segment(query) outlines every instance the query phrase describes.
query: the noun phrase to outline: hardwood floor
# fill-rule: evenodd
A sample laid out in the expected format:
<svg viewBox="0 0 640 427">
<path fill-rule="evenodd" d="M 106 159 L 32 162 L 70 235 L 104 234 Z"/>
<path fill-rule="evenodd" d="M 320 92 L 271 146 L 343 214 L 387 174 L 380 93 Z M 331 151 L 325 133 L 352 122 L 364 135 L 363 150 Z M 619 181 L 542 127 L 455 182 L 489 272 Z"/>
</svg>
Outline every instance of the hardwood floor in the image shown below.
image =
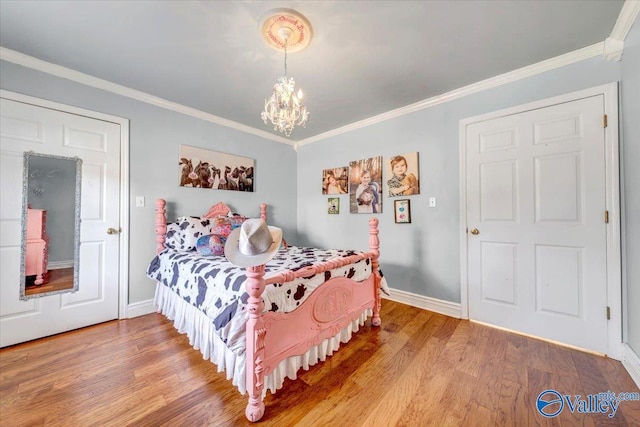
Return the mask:
<svg viewBox="0 0 640 427">
<path fill-rule="evenodd" d="M 574 414 L 566 407 L 556 418 L 544 418 L 535 410 L 536 398 L 544 390 L 553 389 L 563 394 L 586 396 L 610 390 L 616 392 L 639 392 L 637 387 L 619 362 L 385 300 L 383 304 L 381 328 L 371 328 L 368 322 L 354 338 L 326 361 L 300 373 L 296 381 L 287 380 L 282 390 L 265 398 L 266 413 L 259 425 L 274 426 L 524 426 L 531 425 L 640 426 L 640 401 L 622 401 L 613 419 L 601 414 Z M 203 359 L 162 315 L 152 314 L 132 319 L 110 322 L 0 350 L 0 426 L 126 426 L 231 426 L 250 425 L 244 415 L 247 397 L 241 395 L 212 363 Z"/>
<path fill-rule="evenodd" d="M 48 271 L 45 284 L 39 285 L 34 285 L 35 276 L 29 276 L 26 278 L 25 289 L 25 295 L 31 295 L 41 293 L 50 292 L 69 289 L 73 289 L 73 284 L 74 268 L 53 269 Z"/>
</svg>

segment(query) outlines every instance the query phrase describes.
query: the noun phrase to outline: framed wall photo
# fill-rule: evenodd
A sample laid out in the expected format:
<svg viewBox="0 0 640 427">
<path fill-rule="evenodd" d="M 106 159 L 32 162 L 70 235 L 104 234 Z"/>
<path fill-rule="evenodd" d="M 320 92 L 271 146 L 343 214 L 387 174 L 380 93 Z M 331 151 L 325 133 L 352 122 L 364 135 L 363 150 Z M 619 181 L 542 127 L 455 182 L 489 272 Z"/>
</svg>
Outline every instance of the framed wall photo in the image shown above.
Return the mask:
<svg viewBox="0 0 640 427">
<path fill-rule="evenodd" d="M 394 205 L 395 223 L 411 223 L 410 200 L 408 199 L 402 199 L 400 200 L 395 200 Z"/>
<path fill-rule="evenodd" d="M 419 171 L 418 152 L 414 152 L 406 154 L 394 156 L 385 160 L 386 165 L 386 169 L 388 196 L 392 197 L 414 195 L 420 194 Z"/>
<path fill-rule="evenodd" d="M 253 192 L 255 183 L 254 170 L 254 159 L 188 146 L 180 145 L 179 151 L 178 172 L 180 187 L 186 187 Z"/>
<path fill-rule="evenodd" d="M 378 156 L 357 161 L 351 161 L 349 164 L 349 179 L 350 213 L 382 213 L 382 171 L 383 167 L 382 160 L 382 156 Z"/>
<path fill-rule="evenodd" d="M 323 170 L 322 194 L 346 194 L 348 186 L 348 171 L 347 166 Z"/>
<path fill-rule="evenodd" d="M 340 203 L 340 199 L 336 197 L 331 197 L 333 198 L 328 198 L 328 214 L 339 214 Z"/>
</svg>

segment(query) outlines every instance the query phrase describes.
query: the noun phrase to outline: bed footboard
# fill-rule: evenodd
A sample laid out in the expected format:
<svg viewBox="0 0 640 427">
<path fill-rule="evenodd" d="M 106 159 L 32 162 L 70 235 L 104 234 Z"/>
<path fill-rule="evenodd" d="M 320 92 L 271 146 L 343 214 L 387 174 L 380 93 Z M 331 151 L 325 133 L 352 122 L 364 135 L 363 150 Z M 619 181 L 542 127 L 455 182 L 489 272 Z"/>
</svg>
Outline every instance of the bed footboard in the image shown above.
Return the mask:
<svg viewBox="0 0 640 427">
<path fill-rule="evenodd" d="M 248 319 L 246 327 L 246 377 L 249 400 L 245 413 L 249 421 L 259 421 L 264 414 L 265 408 L 262 398 L 265 377 L 283 360 L 291 356 L 299 355 L 328 338 L 336 335 L 366 309 L 372 309 L 372 325 L 381 326 L 380 311 L 381 307 L 379 261 L 378 220 L 374 218 L 369 221 L 369 240 L 370 252 L 332 260 L 301 269 L 295 272 L 289 271 L 264 279 L 264 265 L 247 268 L 246 290 L 249 295 L 248 304 Z M 267 284 L 288 282 L 298 277 L 305 277 L 347 265 L 365 258 L 370 258 L 372 262 L 372 274 L 366 281 L 358 282 L 345 278 L 330 279 L 314 292 L 309 297 L 303 304 L 291 313 L 263 313 L 264 306 L 262 294 Z"/>
<path fill-rule="evenodd" d="M 247 390 L 249 394 L 249 401 L 245 413 L 248 420 L 254 422 L 260 420 L 264 414 L 265 408 L 262 398 L 262 390 L 264 386 L 264 374 L 262 371 L 262 362 L 264 358 L 264 336 L 266 332 L 262 313 L 264 306 L 262 295 L 265 287 L 264 274 L 265 269 L 264 265 L 253 267 L 248 267 L 246 270 L 247 275 L 246 286 L 246 290 L 249 295 L 247 308 L 248 310 L 248 318 L 246 326 L 246 380 Z"/>
</svg>

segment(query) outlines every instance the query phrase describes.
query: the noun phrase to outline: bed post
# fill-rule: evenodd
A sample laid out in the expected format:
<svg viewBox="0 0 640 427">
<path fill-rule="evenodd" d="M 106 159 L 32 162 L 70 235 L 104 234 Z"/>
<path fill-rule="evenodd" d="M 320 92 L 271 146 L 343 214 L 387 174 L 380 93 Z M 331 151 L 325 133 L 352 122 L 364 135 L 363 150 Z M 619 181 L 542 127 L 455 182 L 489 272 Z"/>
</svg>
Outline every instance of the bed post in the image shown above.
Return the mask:
<svg viewBox="0 0 640 427">
<path fill-rule="evenodd" d="M 380 283 L 381 279 L 379 271 L 379 251 L 378 224 L 379 222 L 377 218 L 371 218 L 369 221 L 370 230 L 369 231 L 370 236 L 369 239 L 369 243 L 370 251 L 374 253 L 374 257 L 372 259 L 372 272 L 375 276 L 374 283 L 375 301 L 373 309 L 372 322 L 371 320 L 373 326 L 380 326 L 381 324 L 380 312 L 381 308 L 381 304 Z"/>
<path fill-rule="evenodd" d="M 267 204 L 263 203 L 260 206 L 260 218 L 266 222 L 267 222 L 266 205 Z"/>
<path fill-rule="evenodd" d="M 264 386 L 264 376 L 262 362 L 264 358 L 264 336 L 266 332 L 262 315 L 264 304 L 262 296 L 265 286 L 264 276 L 265 266 L 246 267 L 247 278 L 246 282 L 246 290 L 249 295 L 247 308 L 249 317 L 246 326 L 246 387 L 249 394 L 249 399 L 245 413 L 249 421 L 256 422 L 262 418 L 265 408 L 262 398 L 262 393 Z"/>
<path fill-rule="evenodd" d="M 156 204 L 155 229 L 157 246 L 156 253 L 159 253 L 165 249 L 164 242 L 165 244 L 165 236 L 167 227 L 166 222 L 166 215 L 165 217 L 166 209 L 166 201 L 163 199 L 157 199 Z"/>
</svg>

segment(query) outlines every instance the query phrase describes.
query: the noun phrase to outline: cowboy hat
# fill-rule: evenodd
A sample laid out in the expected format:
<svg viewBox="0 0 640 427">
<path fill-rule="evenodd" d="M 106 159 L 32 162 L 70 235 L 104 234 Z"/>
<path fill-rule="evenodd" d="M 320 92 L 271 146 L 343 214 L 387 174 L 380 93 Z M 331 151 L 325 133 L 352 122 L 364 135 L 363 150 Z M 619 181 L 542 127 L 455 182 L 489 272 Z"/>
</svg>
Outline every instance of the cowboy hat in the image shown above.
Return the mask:
<svg viewBox="0 0 640 427">
<path fill-rule="evenodd" d="M 230 262 L 240 267 L 248 267 L 262 265 L 269 261 L 278 252 L 282 239 L 282 230 L 276 227 L 268 226 L 264 220 L 260 219 L 247 219 L 240 227 L 233 230 L 229 235 L 225 244 L 224 254 Z"/>
</svg>

